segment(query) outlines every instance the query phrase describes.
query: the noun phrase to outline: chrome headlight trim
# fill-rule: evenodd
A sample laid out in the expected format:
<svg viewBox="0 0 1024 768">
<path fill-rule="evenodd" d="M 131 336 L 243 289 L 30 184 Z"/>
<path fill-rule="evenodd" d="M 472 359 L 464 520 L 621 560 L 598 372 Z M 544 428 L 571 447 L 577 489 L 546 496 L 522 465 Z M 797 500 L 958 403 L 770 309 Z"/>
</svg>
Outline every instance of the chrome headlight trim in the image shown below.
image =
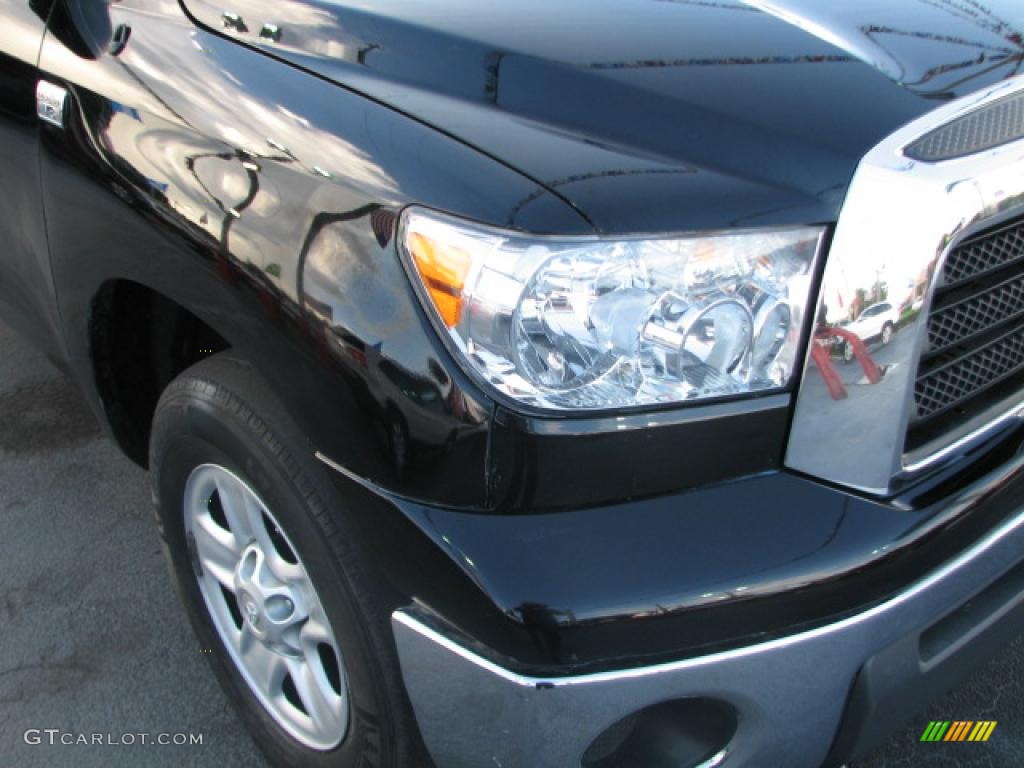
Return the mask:
<svg viewBox="0 0 1024 768">
<path fill-rule="evenodd" d="M 785 463 L 790 468 L 872 494 L 884 495 L 893 492 L 898 479 L 959 456 L 1006 420 L 997 413 L 986 426 L 910 457 L 904 454 L 904 441 L 913 407 L 913 389 L 937 276 L 946 256 L 961 240 L 1013 214 L 1024 215 L 1024 139 L 943 162 L 920 162 L 905 155 L 906 148 L 937 129 L 991 104 L 1024 91 L 1024 76 L 1018 76 L 939 108 L 889 136 L 863 158 L 850 185 L 826 262 L 814 328 L 803 371 Z M 850 302 L 859 296 L 875 298 L 887 293 L 892 305 L 910 307 L 909 317 L 899 326 L 887 361 L 875 371 L 852 363 L 832 368 L 844 382 L 847 397 L 829 388 L 821 369 L 830 357 L 821 350 L 832 340 L 844 338 L 835 331 L 839 319 L 850 312 Z M 1020 409 L 1019 400 L 1009 411 Z"/>
</svg>

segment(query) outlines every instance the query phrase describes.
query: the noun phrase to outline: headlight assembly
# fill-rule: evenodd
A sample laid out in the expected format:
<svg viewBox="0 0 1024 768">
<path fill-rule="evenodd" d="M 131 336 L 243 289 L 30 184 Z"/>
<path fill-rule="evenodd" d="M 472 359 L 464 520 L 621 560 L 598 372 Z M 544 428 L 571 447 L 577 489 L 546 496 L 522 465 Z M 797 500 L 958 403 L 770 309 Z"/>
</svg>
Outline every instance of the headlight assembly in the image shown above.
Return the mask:
<svg viewBox="0 0 1024 768">
<path fill-rule="evenodd" d="M 587 411 L 678 403 L 781 389 L 788 385 L 795 370 L 815 262 L 824 230 L 811 227 L 642 238 L 578 238 L 534 237 L 491 228 L 413 207 L 403 215 L 399 246 L 426 304 L 470 371 L 506 397 L 533 408 L 554 411 Z"/>
</svg>

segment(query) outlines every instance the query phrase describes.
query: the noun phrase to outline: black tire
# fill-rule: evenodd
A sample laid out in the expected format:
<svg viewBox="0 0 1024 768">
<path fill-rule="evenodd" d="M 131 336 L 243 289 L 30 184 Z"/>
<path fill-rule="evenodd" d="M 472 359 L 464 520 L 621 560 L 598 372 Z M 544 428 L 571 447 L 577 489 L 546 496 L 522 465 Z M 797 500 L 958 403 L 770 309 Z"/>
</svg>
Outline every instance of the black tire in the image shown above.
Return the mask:
<svg viewBox="0 0 1024 768">
<path fill-rule="evenodd" d="M 892 336 L 895 331 L 894 325 L 891 323 L 886 323 L 883 327 L 881 335 L 881 340 L 883 345 L 887 345 L 891 342 Z"/>
<path fill-rule="evenodd" d="M 352 516 L 297 426 L 249 365 L 225 352 L 200 362 L 177 377 L 162 394 L 155 413 L 150 450 L 151 484 L 166 555 L 201 648 L 216 650 L 207 655 L 224 690 L 271 763 L 278 766 L 404 768 L 430 766 L 402 682 L 387 609 L 376 594 L 358 545 Z M 307 570 L 318 593 L 344 659 L 350 695 L 348 732 L 343 741 L 331 751 L 316 751 L 290 736 L 260 703 L 238 671 L 213 624 L 199 587 L 185 535 L 183 495 L 187 478 L 195 467 L 207 463 L 219 464 L 244 480 L 274 514 Z"/>
</svg>

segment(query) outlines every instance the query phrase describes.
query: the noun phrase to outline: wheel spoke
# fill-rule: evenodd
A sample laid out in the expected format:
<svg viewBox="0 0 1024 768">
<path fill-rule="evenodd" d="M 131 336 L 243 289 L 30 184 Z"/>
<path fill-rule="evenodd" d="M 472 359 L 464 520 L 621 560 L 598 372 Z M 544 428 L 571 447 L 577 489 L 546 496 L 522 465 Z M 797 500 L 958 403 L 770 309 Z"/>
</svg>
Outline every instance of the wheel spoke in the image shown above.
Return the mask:
<svg viewBox="0 0 1024 768">
<path fill-rule="evenodd" d="M 246 670 L 254 683 L 263 694 L 273 700 L 283 696 L 283 682 L 288 670 L 284 657 L 267 648 L 253 633 L 247 624 L 243 624 L 242 630 L 238 635 L 238 652 Z"/>
<path fill-rule="evenodd" d="M 254 541 L 258 544 L 273 574 L 283 581 L 292 581 L 305 576 L 305 570 L 299 566 L 288 563 L 280 556 L 268 529 L 263 507 L 253 494 L 230 480 L 218 479 L 217 484 L 225 513 L 232 531 L 237 531 L 240 541 L 244 545 Z"/>
<path fill-rule="evenodd" d="M 280 554 L 263 517 L 261 510 L 257 514 L 259 522 L 257 527 L 254 523 L 255 537 L 264 554 L 266 563 L 273 575 L 282 582 L 294 584 L 303 584 L 308 582 L 308 576 L 302 566 L 287 562 Z"/>
<path fill-rule="evenodd" d="M 343 727 L 342 717 L 344 713 L 343 699 L 332 690 L 320 664 L 319 658 L 311 659 L 307 656 L 302 659 L 288 659 L 287 663 L 294 685 L 305 708 L 317 729 L 323 732 L 334 732 Z"/>
<path fill-rule="evenodd" d="M 245 546 L 255 538 L 255 533 L 252 528 L 251 520 L 248 508 L 249 504 L 248 495 L 233 479 L 226 476 L 218 476 L 215 481 L 220 503 L 229 527 L 241 546 Z"/>
<path fill-rule="evenodd" d="M 200 564 L 204 572 L 208 572 L 223 585 L 233 591 L 233 571 L 239 560 L 240 552 L 235 537 L 230 533 L 220 528 L 208 514 L 196 515 L 192 533 Z"/>
<path fill-rule="evenodd" d="M 304 648 L 310 647 L 315 650 L 317 644 L 323 643 L 334 646 L 330 632 L 327 627 L 326 620 L 319 605 L 313 605 L 308 612 L 308 617 L 300 633 L 303 643 Z"/>
</svg>

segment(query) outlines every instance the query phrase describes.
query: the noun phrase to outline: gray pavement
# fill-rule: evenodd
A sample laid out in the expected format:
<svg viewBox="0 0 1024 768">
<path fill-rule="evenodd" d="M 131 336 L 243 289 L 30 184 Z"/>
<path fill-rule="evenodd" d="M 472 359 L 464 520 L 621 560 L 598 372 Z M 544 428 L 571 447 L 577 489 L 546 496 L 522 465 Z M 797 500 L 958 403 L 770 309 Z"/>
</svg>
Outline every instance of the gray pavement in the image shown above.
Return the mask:
<svg viewBox="0 0 1024 768">
<path fill-rule="evenodd" d="M 177 600 L 158 542 L 145 473 L 129 462 L 102 436 L 73 384 L 4 326 L 0 325 L 0 767 L 13 768 L 40 766 L 110 767 L 117 766 L 244 766 L 256 768 L 266 765 L 216 684 Z M 202 734 L 202 745 L 60 745 L 60 735 L 39 734 L 41 744 L 25 744 L 27 729 L 60 729 L 64 739 L 96 733 L 127 743 L 133 734 L 148 733 L 150 742 L 162 734 Z"/>
<path fill-rule="evenodd" d="M 266 765 L 218 688 L 179 605 L 157 541 L 146 476 L 104 439 L 73 385 L 4 325 L 0 325 L 0 766 L 14 768 L 41 766 L 203 766 L 260 768 Z M 1024 641 L 1019 640 L 964 685 L 941 700 L 857 768 L 927 767 L 1010 768 L 1024 765 Z M 27 729 L 59 729 L 65 739 L 97 733 L 124 742 L 133 734 L 202 734 L 202 745 L 65 745 L 48 743 L 50 736 L 41 731 L 39 744 L 25 744 Z M 988 744 L 921 744 L 918 739 L 929 719 L 987 719 L 999 722 Z"/>
</svg>

